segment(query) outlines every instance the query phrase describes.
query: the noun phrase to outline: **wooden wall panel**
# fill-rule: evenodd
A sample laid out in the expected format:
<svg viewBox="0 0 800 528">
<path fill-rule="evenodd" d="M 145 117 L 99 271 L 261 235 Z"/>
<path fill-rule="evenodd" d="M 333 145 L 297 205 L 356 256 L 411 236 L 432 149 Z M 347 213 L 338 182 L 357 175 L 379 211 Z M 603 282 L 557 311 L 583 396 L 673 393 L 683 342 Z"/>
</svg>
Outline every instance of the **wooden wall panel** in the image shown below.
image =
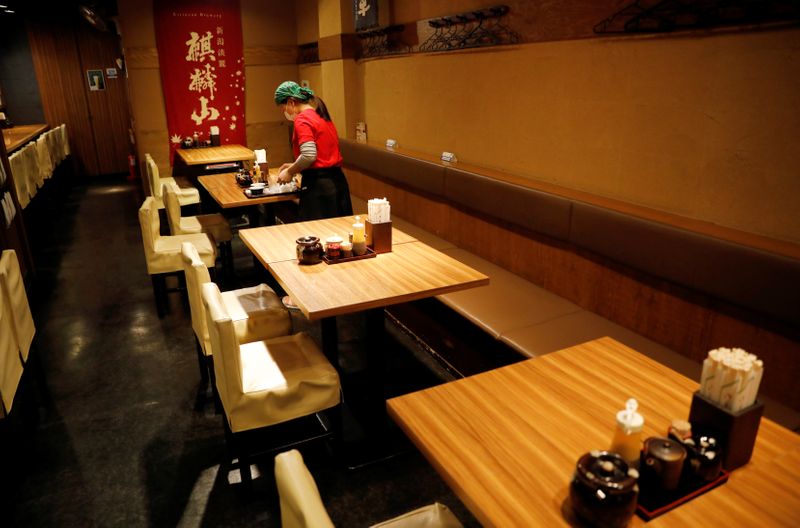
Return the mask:
<svg viewBox="0 0 800 528">
<path fill-rule="evenodd" d="M 88 118 L 89 112 L 85 91 L 86 82 L 77 47 L 74 27 L 70 19 L 59 19 L 42 17 L 28 19 L 28 34 L 46 120 L 51 127 L 64 123 L 68 124 L 71 151 L 80 173 L 98 174 L 98 163 L 91 124 Z"/>
<path fill-rule="evenodd" d="M 371 177 L 359 171 L 348 168 L 346 172 L 352 193 L 365 199 L 384 195 L 391 200 L 393 213 L 407 219 L 457 245 L 581 306 L 698 362 L 702 361 L 708 350 L 721 346 L 738 346 L 758 355 L 768 366 L 762 386 L 764 393 L 800 410 L 800 394 L 794 381 L 800 377 L 800 329 L 789 328 L 759 315 L 626 267 L 568 244 L 532 233 L 519 232 L 440 201 L 430 199 Z"/>
<path fill-rule="evenodd" d="M 77 27 L 76 33 L 79 53 L 83 72 L 90 69 L 99 69 L 104 72 L 105 82 L 105 90 L 92 92 L 87 90 L 86 94 L 90 118 L 97 151 L 98 174 L 111 174 L 127 172 L 127 157 L 130 151 L 129 129 L 131 125 L 129 115 L 124 72 L 118 71 L 116 79 L 110 79 L 105 74 L 106 68 L 116 68 L 116 59 L 122 57 L 119 36 L 109 32 L 99 32 L 83 24 Z"/>
</svg>

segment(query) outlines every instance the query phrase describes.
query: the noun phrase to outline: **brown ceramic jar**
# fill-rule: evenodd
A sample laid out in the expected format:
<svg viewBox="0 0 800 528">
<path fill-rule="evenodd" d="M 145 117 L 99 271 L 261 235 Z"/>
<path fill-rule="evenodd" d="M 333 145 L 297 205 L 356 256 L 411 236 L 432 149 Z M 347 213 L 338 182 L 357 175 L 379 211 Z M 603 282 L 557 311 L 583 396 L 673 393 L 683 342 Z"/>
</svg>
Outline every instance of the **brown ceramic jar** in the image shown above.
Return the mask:
<svg viewBox="0 0 800 528">
<path fill-rule="evenodd" d="M 632 468 L 618 454 L 606 451 L 592 451 L 585 454 L 577 461 L 576 468 L 570 487 L 570 502 L 577 517 L 592 526 L 599 526 L 617 528 L 626 526 L 635 511 L 639 489 L 637 484 L 638 472 Z"/>
<path fill-rule="evenodd" d="M 320 263 L 321 261 L 323 249 L 318 237 L 307 235 L 296 240 L 297 245 L 296 250 L 299 263 L 308 265 Z"/>
</svg>

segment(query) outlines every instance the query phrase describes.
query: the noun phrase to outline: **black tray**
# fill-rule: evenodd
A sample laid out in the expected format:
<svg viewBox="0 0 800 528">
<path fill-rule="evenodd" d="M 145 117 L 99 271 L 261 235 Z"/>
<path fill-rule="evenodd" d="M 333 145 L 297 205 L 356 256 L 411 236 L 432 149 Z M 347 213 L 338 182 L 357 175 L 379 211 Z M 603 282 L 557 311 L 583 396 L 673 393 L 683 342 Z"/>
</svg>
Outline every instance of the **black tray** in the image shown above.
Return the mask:
<svg viewBox="0 0 800 528">
<path fill-rule="evenodd" d="M 719 476 L 710 482 L 700 481 L 690 481 L 682 483 L 676 491 L 668 493 L 659 490 L 648 493 L 648 488 L 641 486 L 636 511 L 637 515 L 646 521 L 653 519 L 727 482 L 730 472 L 722 470 Z"/>
<path fill-rule="evenodd" d="M 371 249 L 372 248 L 367 247 L 366 249 L 367 251 L 364 255 L 348 257 L 343 257 L 336 259 L 328 259 L 327 254 L 323 254 L 322 261 L 330 265 L 360 260 L 377 257 L 377 253 Z"/>
</svg>

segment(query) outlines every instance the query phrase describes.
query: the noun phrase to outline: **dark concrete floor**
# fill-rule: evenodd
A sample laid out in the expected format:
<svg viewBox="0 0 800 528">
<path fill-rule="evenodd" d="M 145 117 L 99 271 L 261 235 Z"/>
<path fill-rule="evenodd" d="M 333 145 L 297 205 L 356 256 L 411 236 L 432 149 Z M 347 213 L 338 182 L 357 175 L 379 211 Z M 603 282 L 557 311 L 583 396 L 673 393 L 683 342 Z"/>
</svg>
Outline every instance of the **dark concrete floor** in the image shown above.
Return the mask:
<svg viewBox="0 0 800 528">
<path fill-rule="evenodd" d="M 120 180 L 68 185 L 53 183 L 53 190 L 41 193 L 26 212 L 37 271 L 30 293 L 37 328 L 36 349 L 42 364 L 46 386 L 28 368 L 11 419 L 0 423 L 0 508 L 3 526 L 279 526 L 278 496 L 273 482 L 271 457 L 261 461 L 251 495 L 242 492 L 236 471 L 227 472 L 222 465 L 225 452 L 222 420 L 209 403 L 203 404 L 189 313 L 177 295 L 171 295 L 171 311 L 163 320 L 157 317 L 149 278 L 145 268 L 137 214 L 142 198 L 134 186 Z M 479 525 L 419 453 L 411 449 L 393 459 L 351 471 L 330 456 L 324 445 L 318 442 L 302 449 L 335 525 L 345 527 L 366 526 L 438 500 L 449 505 L 466 526 Z M 402 392 L 439 382 L 411 356 L 394 349 L 387 365 L 393 391 Z M 339 330 L 343 346 L 342 363 L 357 372 L 363 358 L 357 344 L 358 318 Z M 264 278 L 240 244 L 236 246 L 237 287 Z M 318 330 L 295 316 L 296 329 Z M 350 449 L 359 449 L 356 438 Z"/>
</svg>

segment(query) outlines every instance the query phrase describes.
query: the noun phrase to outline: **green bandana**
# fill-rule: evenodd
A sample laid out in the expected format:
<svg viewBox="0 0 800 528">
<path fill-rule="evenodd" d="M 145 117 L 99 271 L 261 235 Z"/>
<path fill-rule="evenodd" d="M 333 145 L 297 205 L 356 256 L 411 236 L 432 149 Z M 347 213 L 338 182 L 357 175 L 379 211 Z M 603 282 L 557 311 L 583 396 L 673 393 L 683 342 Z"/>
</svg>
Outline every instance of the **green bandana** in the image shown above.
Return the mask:
<svg viewBox="0 0 800 528">
<path fill-rule="evenodd" d="M 285 81 L 279 85 L 275 92 L 274 97 L 275 102 L 277 105 L 284 104 L 289 97 L 291 97 L 304 102 L 307 102 L 310 98 L 314 96 L 314 92 L 309 88 L 303 87 L 292 81 Z"/>
</svg>

